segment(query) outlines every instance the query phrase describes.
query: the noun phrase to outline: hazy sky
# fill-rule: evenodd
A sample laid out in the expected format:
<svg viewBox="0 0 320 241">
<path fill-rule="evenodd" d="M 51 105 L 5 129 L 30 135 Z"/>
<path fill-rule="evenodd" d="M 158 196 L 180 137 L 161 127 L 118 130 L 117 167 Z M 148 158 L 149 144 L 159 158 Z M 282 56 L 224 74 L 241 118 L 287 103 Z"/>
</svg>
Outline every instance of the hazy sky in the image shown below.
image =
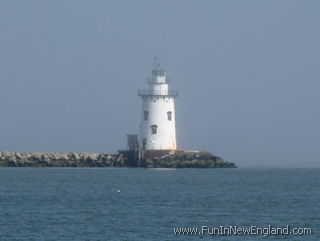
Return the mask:
<svg viewBox="0 0 320 241">
<path fill-rule="evenodd" d="M 115 152 L 126 147 L 126 133 L 137 133 L 140 119 L 141 101 L 137 95 L 137 90 L 147 88 L 146 79 L 150 76 L 154 56 L 158 56 L 162 65 L 167 71 L 174 89 L 179 89 L 179 96 L 176 102 L 178 147 L 186 149 L 210 151 L 241 166 L 300 167 L 320 167 L 320 94 L 320 0 L 284 0 L 247 1 L 209 0 L 205 1 L 167 0 L 123 1 L 37 0 L 0 0 L 0 109 L 0 151 L 70 151 Z"/>
</svg>

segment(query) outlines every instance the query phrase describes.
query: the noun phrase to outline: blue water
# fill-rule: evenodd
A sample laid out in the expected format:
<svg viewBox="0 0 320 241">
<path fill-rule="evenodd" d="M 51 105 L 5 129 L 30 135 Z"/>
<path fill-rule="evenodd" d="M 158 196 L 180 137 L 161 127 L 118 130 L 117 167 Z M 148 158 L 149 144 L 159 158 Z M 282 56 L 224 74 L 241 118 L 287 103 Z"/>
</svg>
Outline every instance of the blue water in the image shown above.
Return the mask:
<svg viewBox="0 0 320 241">
<path fill-rule="evenodd" d="M 104 168 L 0 168 L 0 240 L 138 240 L 264 240 L 320 240 L 320 169 L 186 169 L 172 170 L 150 169 Z M 269 225 L 281 227 L 287 225 L 312 228 L 313 235 L 301 236 L 222 236 L 200 235 L 180 236 L 173 233 L 173 227 L 217 227 L 223 225 L 254 226 L 263 227 Z"/>
</svg>

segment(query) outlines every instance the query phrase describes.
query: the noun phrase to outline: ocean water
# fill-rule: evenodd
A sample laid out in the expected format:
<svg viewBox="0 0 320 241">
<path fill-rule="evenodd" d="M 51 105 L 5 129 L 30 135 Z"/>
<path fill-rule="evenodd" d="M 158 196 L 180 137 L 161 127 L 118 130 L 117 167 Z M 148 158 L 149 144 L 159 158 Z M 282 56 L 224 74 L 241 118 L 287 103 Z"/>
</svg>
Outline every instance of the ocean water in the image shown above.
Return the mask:
<svg viewBox="0 0 320 241">
<path fill-rule="evenodd" d="M 0 240 L 131 240 L 247 240 L 320 240 L 320 169 L 181 169 L 175 170 L 157 169 L 103 168 L 0 168 Z M 265 237 L 261 235 L 212 235 L 208 234 L 186 235 L 174 235 L 174 228 L 186 228 L 217 227 L 235 225 L 242 227 L 253 225 L 261 228 L 270 225 L 274 227 L 306 227 L 312 229 L 312 235 L 297 236 L 293 235 L 274 235 Z"/>
</svg>

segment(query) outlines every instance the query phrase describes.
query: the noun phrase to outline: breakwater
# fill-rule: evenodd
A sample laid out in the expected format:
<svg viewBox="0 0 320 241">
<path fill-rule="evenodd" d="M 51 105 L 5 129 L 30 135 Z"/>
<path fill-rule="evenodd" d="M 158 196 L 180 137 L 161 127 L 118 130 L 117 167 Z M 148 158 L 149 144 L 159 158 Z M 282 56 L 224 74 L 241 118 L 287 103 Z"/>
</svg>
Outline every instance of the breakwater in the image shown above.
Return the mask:
<svg viewBox="0 0 320 241">
<path fill-rule="evenodd" d="M 148 158 L 142 159 L 138 162 L 129 158 L 131 157 L 121 152 L 117 154 L 99 153 L 81 152 L 77 153 L 71 152 L 64 153 L 50 152 L 39 152 L 35 153 L 27 152 L 0 152 L 0 167 L 134 167 L 159 168 L 234 168 L 237 166 L 233 163 L 224 161 L 223 159 L 208 152 L 197 152 L 179 151 L 181 152 L 165 155 L 158 157 Z"/>
</svg>

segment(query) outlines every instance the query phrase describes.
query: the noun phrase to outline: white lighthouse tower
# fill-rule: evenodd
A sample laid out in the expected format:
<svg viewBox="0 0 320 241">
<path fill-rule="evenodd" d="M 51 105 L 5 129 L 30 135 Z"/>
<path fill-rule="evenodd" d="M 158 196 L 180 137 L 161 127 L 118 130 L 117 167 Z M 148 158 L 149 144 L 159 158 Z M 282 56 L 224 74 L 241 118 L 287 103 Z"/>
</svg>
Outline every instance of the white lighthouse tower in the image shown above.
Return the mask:
<svg viewBox="0 0 320 241">
<path fill-rule="evenodd" d="M 138 94 L 142 99 L 142 109 L 140 129 L 139 144 L 140 148 L 144 150 L 177 150 L 176 138 L 175 117 L 175 111 L 174 102 L 177 95 L 177 91 L 169 91 L 169 86 L 165 71 L 160 65 L 156 58 L 152 74 L 152 78 L 148 80 L 149 88 L 148 90 L 139 90 Z"/>
</svg>

